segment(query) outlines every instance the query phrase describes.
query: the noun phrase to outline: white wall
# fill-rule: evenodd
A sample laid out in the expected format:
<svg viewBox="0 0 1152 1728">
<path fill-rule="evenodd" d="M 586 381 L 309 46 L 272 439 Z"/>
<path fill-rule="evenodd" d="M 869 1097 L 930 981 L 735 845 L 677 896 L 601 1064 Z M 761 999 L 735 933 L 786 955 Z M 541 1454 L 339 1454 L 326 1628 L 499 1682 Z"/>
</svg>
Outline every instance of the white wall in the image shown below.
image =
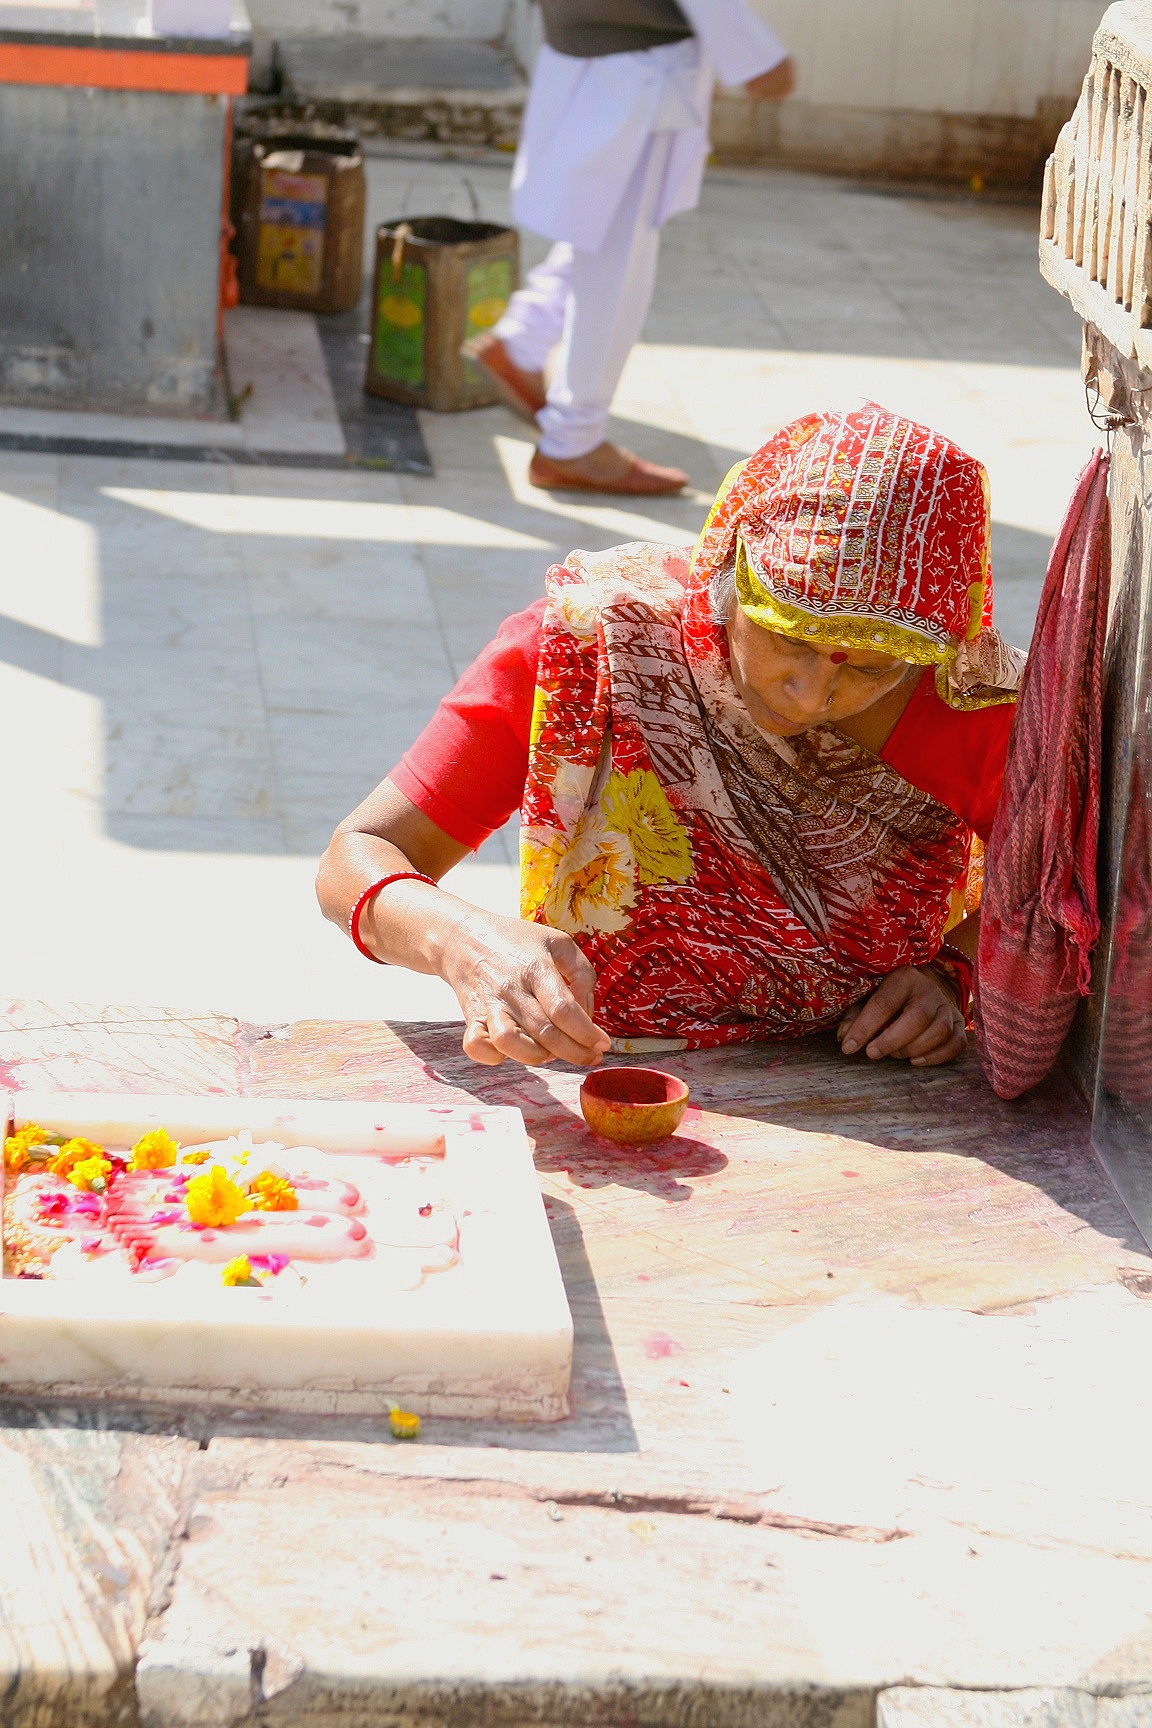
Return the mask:
<svg viewBox="0 0 1152 1728">
<path fill-rule="evenodd" d="M 751 0 L 793 50 L 800 69 L 798 99 L 818 104 L 956 114 L 1033 116 L 1041 100 L 1077 95 L 1089 60 L 1092 35 L 1106 8 L 1106 0 L 867 0 Z"/>
</svg>

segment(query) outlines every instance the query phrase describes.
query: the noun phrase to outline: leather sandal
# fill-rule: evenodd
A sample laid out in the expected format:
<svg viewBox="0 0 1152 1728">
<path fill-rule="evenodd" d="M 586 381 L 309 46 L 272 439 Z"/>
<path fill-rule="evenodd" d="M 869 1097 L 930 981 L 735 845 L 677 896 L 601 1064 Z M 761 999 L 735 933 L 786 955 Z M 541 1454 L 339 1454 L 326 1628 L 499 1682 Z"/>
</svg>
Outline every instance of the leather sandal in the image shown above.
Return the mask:
<svg viewBox="0 0 1152 1728">
<path fill-rule="evenodd" d="M 582 457 L 566 460 L 554 459 L 536 449 L 529 465 L 528 477 L 531 484 L 542 489 L 568 489 L 617 495 L 654 496 L 675 494 L 688 484 L 689 476 L 681 470 L 658 466 L 606 441 Z"/>
<path fill-rule="evenodd" d="M 522 370 L 513 363 L 503 342 L 491 333 L 485 333 L 470 339 L 462 345 L 460 352 L 474 362 L 486 375 L 497 390 L 505 404 L 521 417 L 535 425 L 536 416 L 546 403 L 546 389 L 543 373 Z"/>
</svg>

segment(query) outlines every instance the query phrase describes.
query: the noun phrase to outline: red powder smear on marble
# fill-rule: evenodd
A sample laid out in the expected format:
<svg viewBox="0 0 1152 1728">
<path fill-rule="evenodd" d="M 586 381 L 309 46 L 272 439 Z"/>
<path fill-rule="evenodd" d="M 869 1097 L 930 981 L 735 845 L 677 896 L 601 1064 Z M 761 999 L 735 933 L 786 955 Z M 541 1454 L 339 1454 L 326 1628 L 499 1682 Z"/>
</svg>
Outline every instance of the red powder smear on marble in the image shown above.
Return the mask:
<svg viewBox="0 0 1152 1728">
<path fill-rule="evenodd" d="M 647 1282 L 650 1281 L 649 1275 L 645 1274 L 636 1274 L 637 1281 Z"/>
<path fill-rule="evenodd" d="M 646 1356 L 651 1360 L 656 1360 L 671 1357 L 682 1352 L 683 1347 L 665 1332 L 656 1332 L 649 1337 L 645 1345 Z"/>
<path fill-rule="evenodd" d="M 858 1176 L 858 1172 L 851 1170 L 845 1170 L 840 1174 L 847 1178 L 854 1178 Z"/>
<path fill-rule="evenodd" d="M 275 1276 L 282 1272 L 289 1263 L 289 1255 L 271 1253 L 266 1255 L 256 1254 L 248 1256 L 250 1263 L 254 1269 L 265 1270 Z"/>
</svg>

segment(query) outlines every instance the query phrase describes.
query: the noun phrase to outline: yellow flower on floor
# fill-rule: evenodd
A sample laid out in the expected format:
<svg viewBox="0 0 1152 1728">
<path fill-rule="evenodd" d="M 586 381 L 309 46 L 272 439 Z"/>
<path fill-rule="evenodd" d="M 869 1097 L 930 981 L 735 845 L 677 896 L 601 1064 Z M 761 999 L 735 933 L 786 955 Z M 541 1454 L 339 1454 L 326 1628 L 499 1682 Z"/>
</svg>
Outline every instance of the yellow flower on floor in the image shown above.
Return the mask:
<svg viewBox="0 0 1152 1728">
<path fill-rule="evenodd" d="M 648 769 L 636 769 L 626 775 L 614 770 L 609 775 L 600 799 L 600 807 L 608 827 L 626 835 L 635 858 L 639 882 L 646 884 L 686 881 L 693 873 L 692 853 L 688 834 L 673 810 L 655 774 Z"/>
<path fill-rule="evenodd" d="M 147 1132 L 133 1145 L 129 1168 L 134 1171 L 157 1170 L 172 1167 L 176 1162 L 179 1149 L 177 1144 L 163 1128 Z"/>
<path fill-rule="evenodd" d="M 4 1143 L 3 1166 L 6 1174 L 15 1175 L 25 1168 L 31 1160 L 31 1148 L 35 1146 L 43 1146 L 47 1140 L 46 1132 L 36 1124 L 29 1124 L 7 1137 Z"/>
<path fill-rule="evenodd" d="M 201 1148 L 183 1152 L 180 1159 L 181 1164 L 196 1165 L 201 1165 L 209 1161 L 211 1154 L 206 1148 Z"/>
<path fill-rule="evenodd" d="M 251 1264 L 247 1256 L 241 1255 L 224 1265 L 221 1272 L 221 1278 L 223 1285 L 231 1287 L 258 1283 L 254 1276 Z"/>
<path fill-rule="evenodd" d="M 3 1161 L 4 1173 L 9 1176 L 17 1176 L 29 1163 L 29 1153 L 26 1145 L 16 1136 L 6 1137 L 4 1148 Z"/>
<path fill-rule="evenodd" d="M 7 1137 L 4 1143 L 3 1166 L 6 1174 L 15 1175 L 25 1168 L 31 1160 L 30 1149 L 34 1146 L 43 1146 L 48 1138 L 42 1128 L 35 1124 L 29 1124 Z"/>
<path fill-rule="evenodd" d="M 626 837 L 608 829 L 596 813 L 582 816 L 572 841 L 559 862 L 543 908 L 547 924 L 571 934 L 616 932 L 626 927 L 629 921 L 628 911 L 636 902 L 634 858 Z"/>
<path fill-rule="evenodd" d="M 260 1174 L 252 1184 L 250 1191 L 252 1202 L 257 1209 L 271 1211 L 297 1211 L 299 1204 L 296 1191 L 287 1179 L 266 1171 Z"/>
<path fill-rule="evenodd" d="M 211 1166 L 201 1174 L 190 1181 L 186 1190 L 185 1201 L 191 1222 L 207 1227 L 228 1227 L 252 1205 L 248 1196 L 219 1166 Z"/>
<path fill-rule="evenodd" d="M 103 1157 L 104 1147 L 83 1137 L 74 1137 L 63 1144 L 57 1154 L 48 1165 L 49 1172 L 60 1177 L 68 1178 L 74 1167 L 80 1162 Z"/>
<path fill-rule="evenodd" d="M 75 1162 L 67 1174 L 66 1180 L 83 1191 L 102 1191 L 106 1185 L 107 1178 L 112 1168 L 111 1162 L 102 1156 L 97 1155 Z"/>
<path fill-rule="evenodd" d="M 398 1439 L 414 1439 L 419 1436 L 421 1425 L 420 1417 L 415 1413 L 403 1411 L 398 1408 L 393 1408 L 390 1414 L 390 1425 L 393 1436 Z"/>
</svg>

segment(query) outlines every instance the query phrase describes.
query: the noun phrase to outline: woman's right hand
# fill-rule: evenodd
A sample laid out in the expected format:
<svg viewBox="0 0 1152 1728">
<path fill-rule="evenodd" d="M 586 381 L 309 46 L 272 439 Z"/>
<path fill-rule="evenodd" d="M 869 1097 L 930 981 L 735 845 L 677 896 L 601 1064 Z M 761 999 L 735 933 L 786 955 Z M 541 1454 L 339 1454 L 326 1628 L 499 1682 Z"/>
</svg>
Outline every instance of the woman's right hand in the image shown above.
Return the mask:
<svg viewBox="0 0 1152 1728">
<path fill-rule="evenodd" d="M 533 1067 L 558 1059 L 585 1066 L 597 1064 L 609 1047 L 610 1038 L 593 1020 L 596 972 L 570 936 L 545 926 L 477 911 L 459 921 L 444 957 L 442 973 L 457 995 L 467 1022 L 462 1047 L 471 1060 L 493 1066 L 511 1058 Z"/>
</svg>

